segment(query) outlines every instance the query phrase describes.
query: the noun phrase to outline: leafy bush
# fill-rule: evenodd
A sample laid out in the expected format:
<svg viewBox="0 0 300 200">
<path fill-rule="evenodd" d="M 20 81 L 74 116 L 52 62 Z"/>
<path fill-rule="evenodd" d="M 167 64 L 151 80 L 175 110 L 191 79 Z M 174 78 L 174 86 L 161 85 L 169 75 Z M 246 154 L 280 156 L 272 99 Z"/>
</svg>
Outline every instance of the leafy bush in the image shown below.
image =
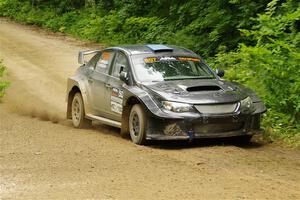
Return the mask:
<svg viewBox="0 0 300 200">
<path fill-rule="evenodd" d="M 254 45 L 250 45 L 240 44 L 238 50 L 228 53 L 219 53 L 216 57 L 216 65 L 220 67 L 223 66 L 228 69 L 229 78 L 234 81 L 238 81 L 255 89 L 264 100 L 269 109 L 264 120 L 264 125 L 272 138 L 277 137 L 285 139 L 297 139 L 299 143 L 300 139 L 300 46 L 300 28 L 299 24 L 300 16 L 300 3 L 295 0 L 290 0 L 280 5 L 277 0 L 273 0 L 268 5 L 267 11 L 256 18 L 257 24 L 252 30 L 240 30 L 247 37 L 252 38 Z"/>
<path fill-rule="evenodd" d="M 2 62 L 2 60 L 0 60 L 0 102 L 5 93 L 5 90 L 8 86 L 8 82 L 1 80 L 2 76 L 3 77 L 5 70 L 5 68 Z"/>
</svg>

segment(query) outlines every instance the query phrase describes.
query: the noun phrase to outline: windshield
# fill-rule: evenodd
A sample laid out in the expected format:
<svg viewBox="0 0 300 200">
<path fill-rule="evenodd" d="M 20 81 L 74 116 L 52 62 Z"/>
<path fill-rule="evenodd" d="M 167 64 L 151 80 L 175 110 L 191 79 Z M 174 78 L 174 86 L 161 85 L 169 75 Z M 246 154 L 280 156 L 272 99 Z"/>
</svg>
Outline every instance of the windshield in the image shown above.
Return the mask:
<svg viewBox="0 0 300 200">
<path fill-rule="evenodd" d="M 164 81 L 173 80 L 196 79 L 208 79 L 215 78 L 213 74 L 205 63 L 202 62 L 200 58 L 189 57 L 175 56 L 151 57 L 146 57 L 139 55 L 135 55 L 137 56 L 132 56 L 134 69 L 136 75 L 138 80 L 142 82 L 149 82 Z"/>
</svg>

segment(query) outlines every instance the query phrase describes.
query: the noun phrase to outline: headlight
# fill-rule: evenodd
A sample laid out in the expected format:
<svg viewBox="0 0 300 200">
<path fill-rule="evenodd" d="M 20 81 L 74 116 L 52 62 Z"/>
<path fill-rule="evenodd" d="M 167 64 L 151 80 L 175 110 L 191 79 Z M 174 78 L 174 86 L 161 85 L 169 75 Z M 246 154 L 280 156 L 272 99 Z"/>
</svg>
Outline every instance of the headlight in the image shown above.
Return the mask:
<svg viewBox="0 0 300 200">
<path fill-rule="evenodd" d="M 177 112 L 189 112 L 193 110 L 193 109 L 192 105 L 184 103 L 173 102 L 167 101 L 162 101 L 163 108 L 170 111 Z"/>
<path fill-rule="evenodd" d="M 248 113 L 252 111 L 253 111 L 253 103 L 251 98 L 249 97 L 246 98 L 241 101 L 241 112 L 244 113 Z"/>
</svg>

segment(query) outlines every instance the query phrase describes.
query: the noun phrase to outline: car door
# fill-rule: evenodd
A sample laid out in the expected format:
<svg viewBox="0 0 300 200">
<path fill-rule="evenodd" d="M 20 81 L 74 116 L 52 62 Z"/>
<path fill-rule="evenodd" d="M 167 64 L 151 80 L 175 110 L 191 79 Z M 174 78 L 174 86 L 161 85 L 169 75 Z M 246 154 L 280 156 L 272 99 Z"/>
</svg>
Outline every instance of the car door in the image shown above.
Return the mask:
<svg viewBox="0 0 300 200">
<path fill-rule="evenodd" d="M 91 106 L 93 110 L 93 114 L 99 116 L 107 118 L 111 117 L 110 116 L 110 96 L 107 95 L 107 87 L 109 87 L 108 81 L 109 81 L 109 74 L 110 69 L 114 56 L 114 52 L 112 51 L 106 50 L 108 51 L 103 51 L 100 57 L 95 66 L 94 70 L 91 71 L 88 76 L 88 81 L 90 92 L 89 96 L 90 98 Z"/>
<path fill-rule="evenodd" d="M 123 89 L 122 85 L 125 83 L 119 79 L 121 71 L 128 72 L 129 66 L 129 61 L 127 56 L 122 52 L 116 52 L 116 54 L 110 74 L 111 75 L 109 78 L 108 83 L 110 87 L 108 88 L 110 101 L 110 119 L 116 120 L 117 121 L 121 121 L 121 118 L 123 106 Z"/>
</svg>

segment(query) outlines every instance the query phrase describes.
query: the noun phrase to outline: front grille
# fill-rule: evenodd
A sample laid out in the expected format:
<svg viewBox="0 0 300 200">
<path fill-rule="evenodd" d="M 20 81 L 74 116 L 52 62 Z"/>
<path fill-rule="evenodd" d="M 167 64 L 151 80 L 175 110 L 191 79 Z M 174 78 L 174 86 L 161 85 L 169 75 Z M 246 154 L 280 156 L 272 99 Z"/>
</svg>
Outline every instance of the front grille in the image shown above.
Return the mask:
<svg viewBox="0 0 300 200">
<path fill-rule="evenodd" d="M 207 114 L 221 114 L 232 113 L 236 111 L 238 107 L 238 103 L 235 103 L 231 104 L 220 104 L 202 105 L 195 105 L 195 107 L 200 113 Z"/>
<path fill-rule="evenodd" d="M 223 132 L 236 131 L 242 129 L 244 125 L 244 123 L 240 122 L 238 123 L 230 123 L 206 124 L 196 125 L 194 128 L 195 133 L 219 133 Z"/>
</svg>

